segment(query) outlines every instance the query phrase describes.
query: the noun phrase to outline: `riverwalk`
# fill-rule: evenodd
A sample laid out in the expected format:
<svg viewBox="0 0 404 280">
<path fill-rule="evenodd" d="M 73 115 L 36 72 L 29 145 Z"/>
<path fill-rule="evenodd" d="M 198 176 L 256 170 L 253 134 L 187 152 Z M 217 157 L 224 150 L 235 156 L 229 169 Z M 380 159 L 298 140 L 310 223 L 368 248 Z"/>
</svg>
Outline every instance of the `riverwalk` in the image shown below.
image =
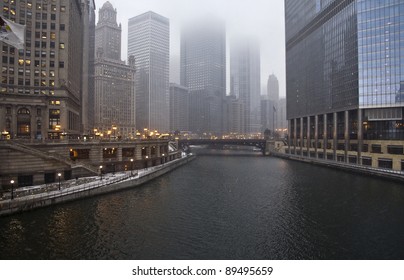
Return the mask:
<svg viewBox="0 0 404 280">
<path fill-rule="evenodd" d="M 314 164 L 334 168 L 356 173 L 364 174 L 391 180 L 395 181 L 404 182 L 404 172 L 402 171 L 391 170 L 391 169 L 376 168 L 368 166 L 328 160 L 316 158 L 312 158 L 304 157 L 296 155 L 289 154 L 276 152 L 272 151 L 271 154 L 276 157 Z"/>
<path fill-rule="evenodd" d="M 70 180 L 65 182 L 34 186 L 16 189 L 13 193 L 13 199 L 11 199 L 11 192 L 4 193 L 0 200 L 0 216 L 7 215 L 14 213 L 25 211 L 83 198 L 112 192 L 138 186 L 158 177 L 194 159 L 194 155 L 185 155 L 181 158 L 177 159 L 158 166 L 137 170 L 114 173 L 103 174 L 102 176 L 96 176 Z"/>
</svg>

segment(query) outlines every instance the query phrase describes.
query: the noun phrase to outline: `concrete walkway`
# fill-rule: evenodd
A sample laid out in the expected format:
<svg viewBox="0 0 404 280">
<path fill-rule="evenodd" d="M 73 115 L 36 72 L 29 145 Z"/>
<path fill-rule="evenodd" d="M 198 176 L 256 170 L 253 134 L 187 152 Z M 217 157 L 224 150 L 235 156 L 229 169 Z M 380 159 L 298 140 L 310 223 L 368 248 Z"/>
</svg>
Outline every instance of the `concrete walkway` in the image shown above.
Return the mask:
<svg viewBox="0 0 404 280">
<path fill-rule="evenodd" d="M 60 184 L 60 189 L 58 183 L 21 188 L 15 190 L 14 199 L 11 199 L 11 192 L 7 192 L 0 201 L 0 216 L 23 211 L 67 201 L 99 194 L 111 192 L 139 185 L 144 183 L 170 171 L 194 158 L 193 155 L 174 160 L 161 165 L 134 171 L 128 171 L 124 172 L 103 174 L 102 177 L 96 176 L 70 180 Z"/>
</svg>

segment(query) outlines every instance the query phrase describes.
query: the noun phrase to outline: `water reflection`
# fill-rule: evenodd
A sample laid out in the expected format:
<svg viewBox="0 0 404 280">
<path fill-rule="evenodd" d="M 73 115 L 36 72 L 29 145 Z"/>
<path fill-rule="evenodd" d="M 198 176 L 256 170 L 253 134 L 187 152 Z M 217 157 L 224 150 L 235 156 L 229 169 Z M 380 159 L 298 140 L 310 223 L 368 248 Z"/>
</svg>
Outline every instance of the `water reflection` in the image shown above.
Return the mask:
<svg viewBox="0 0 404 280">
<path fill-rule="evenodd" d="M 296 162 L 258 156 L 234 157 L 211 156 L 200 156 L 195 161 L 145 185 L 129 190 L 77 201 L 0 219 L 0 257 L 4 259 L 212 259 L 380 259 L 403 258 L 404 254 L 401 249 L 404 226 L 401 222 L 404 212 L 404 189 L 400 184 Z"/>
</svg>

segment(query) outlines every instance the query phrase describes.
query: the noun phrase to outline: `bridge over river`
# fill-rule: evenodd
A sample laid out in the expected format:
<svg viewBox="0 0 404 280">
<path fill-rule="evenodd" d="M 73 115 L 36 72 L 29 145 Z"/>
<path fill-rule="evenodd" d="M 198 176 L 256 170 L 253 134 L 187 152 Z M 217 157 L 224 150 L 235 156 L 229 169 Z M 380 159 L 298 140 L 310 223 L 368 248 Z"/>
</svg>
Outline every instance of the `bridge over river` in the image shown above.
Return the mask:
<svg viewBox="0 0 404 280">
<path fill-rule="evenodd" d="M 275 143 L 273 140 L 259 139 L 179 139 L 178 144 L 179 148 L 185 150 L 190 146 L 195 145 L 195 146 L 202 145 L 206 145 L 215 148 L 221 148 L 225 146 L 247 146 L 254 147 L 260 149 L 263 155 L 269 155 L 271 147 L 273 148 Z"/>
</svg>

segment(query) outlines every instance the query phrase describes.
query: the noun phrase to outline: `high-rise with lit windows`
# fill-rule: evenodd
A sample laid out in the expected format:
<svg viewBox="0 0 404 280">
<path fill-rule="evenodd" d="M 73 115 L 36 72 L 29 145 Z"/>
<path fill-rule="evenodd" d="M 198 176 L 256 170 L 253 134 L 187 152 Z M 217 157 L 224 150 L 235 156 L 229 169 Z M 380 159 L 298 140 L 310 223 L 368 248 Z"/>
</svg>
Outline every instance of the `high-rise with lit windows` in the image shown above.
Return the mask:
<svg viewBox="0 0 404 280">
<path fill-rule="evenodd" d="M 35 0 L 17 1 L 0 1 L 0 9 L 3 17 L 15 22 L 26 26 L 25 47 L 19 50 L 0 41 L 0 47 L 2 51 L 1 68 L 2 72 L 0 90 L 0 128 L 2 132 L 2 137 L 40 139 L 70 137 L 78 136 L 82 133 L 83 115 L 83 65 L 89 62 L 83 57 L 84 29 L 89 27 L 84 25 L 84 17 L 88 17 L 89 13 L 84 12 L 84 4 L 89 9 L 94 6 L 79 0 L 55 0 L 43 1 Z"/>
<path fill-rule="evenodd" d="M 403 97 L 404 71 L 403 49 L 404 27 L 404 2 L 395 0 L 375 1 L 369 0 L 285 0 L 286 30 L 287 117 L 289 121 L 289 152 L 298 155 L 397 170 L 404 170 L 404 101 Z"/>
<path fill-rule="evenodd" d="M 122 30 L 121 25 L 117 23 L 117 11 L 113 7 L 111 3 L 107 1 L 101 8 L 99 12 L 98 22 L 95 31 L 95 65 L 94 88 L 94 132 L 101 134 L 125 138 L 134 137 L 136 132 L 135 123 L 135 60 L 133 56 L 128 57 L 128 66 L 121 58 L 121 34 Z"/>
</svg>

